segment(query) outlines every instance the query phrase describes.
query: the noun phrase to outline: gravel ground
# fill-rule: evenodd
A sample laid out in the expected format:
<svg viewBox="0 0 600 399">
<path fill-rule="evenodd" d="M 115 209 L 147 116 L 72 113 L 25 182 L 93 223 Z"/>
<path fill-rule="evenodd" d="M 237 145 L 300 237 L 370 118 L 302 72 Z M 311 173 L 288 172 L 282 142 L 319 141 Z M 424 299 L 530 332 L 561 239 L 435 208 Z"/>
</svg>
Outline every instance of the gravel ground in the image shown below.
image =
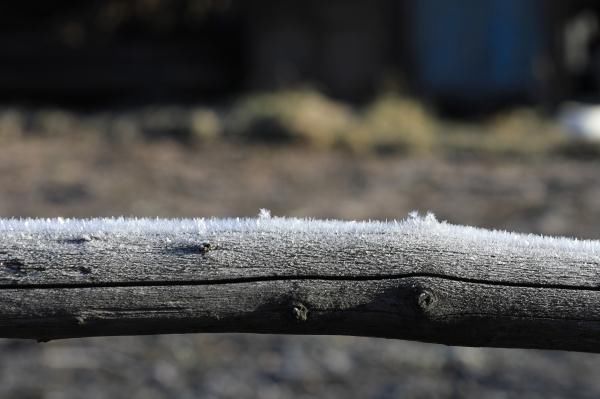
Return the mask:
<svg viewBox="0 0 600 399">
<path fill-rule="evenodd" d="M 191 148 L 168 141 L 111 145 L 104 141 L 31 138 L 3 142 L 0 160 L 0 216 L 243 216 L 256 214 L 260 207 L 269 208 L 277 215 L 364 219 L 402 218 L 411 210 L 430 210 L 449 222 L 528 232 L 595 238 L 600 237 L 600 176 L 597 162 L 550 159 L 534 161 L 376 157 L 354 157 L 343 153 L 320 152 L 286 148 L 240 147 L 215 144 Z M 335 398 L 339 397 L 490 398 L 591 398 L 600 396 L 600 355 L 549 351 L 465 348 L 370 338 L 208 334 L 80 339 L 41 344 L 16 340 L 0 340 L 0 396 L 28 398 L 242 398 Z"/>
</svg>

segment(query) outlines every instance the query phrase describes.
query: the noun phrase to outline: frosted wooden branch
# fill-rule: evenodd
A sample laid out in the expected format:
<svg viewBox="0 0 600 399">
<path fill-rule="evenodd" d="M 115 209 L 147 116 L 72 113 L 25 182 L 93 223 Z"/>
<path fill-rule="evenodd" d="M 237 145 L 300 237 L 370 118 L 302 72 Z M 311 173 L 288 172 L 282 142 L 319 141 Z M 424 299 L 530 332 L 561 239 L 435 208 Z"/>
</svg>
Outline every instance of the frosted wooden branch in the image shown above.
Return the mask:
<svg viewBox="0 0 600 399">
<path fill-rule="evenodd" d="M 433 216 L 413 217 L 397 222 L 344 222 L 263 217 L 252 219 L 100 219 L 0 220 L 0 336 L 43 340 L 86 336 L 206 332 L 235 332 L 305 334 L 339 334 L 407 339 L 459 345 L 562 349 L 600 352 L 600 242 L 507 233 L 439 223 Z"/>
</svg>

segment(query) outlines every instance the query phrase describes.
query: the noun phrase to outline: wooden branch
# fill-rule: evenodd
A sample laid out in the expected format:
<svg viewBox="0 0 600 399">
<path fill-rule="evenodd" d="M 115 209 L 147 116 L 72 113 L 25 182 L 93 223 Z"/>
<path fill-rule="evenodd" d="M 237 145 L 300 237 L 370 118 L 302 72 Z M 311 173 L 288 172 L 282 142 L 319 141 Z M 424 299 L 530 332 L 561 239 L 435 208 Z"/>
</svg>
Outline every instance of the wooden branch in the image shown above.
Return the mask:
<svg viewBox="0 0 600 399">
<path fill-rule="evenodd" d="M 400 222 L 341 222 L 265 217 L 254 219 L 182 219 L 0 220 L 0 336 L 44 340 L 87 336 L 207 332 L 228 332 L 355 335 L 407 339 L 455 345 L 536 348 L 600 352 L 600 242 L 505 233 L 439 223 L 431 216 L 409 218 Z"/>
</svg>

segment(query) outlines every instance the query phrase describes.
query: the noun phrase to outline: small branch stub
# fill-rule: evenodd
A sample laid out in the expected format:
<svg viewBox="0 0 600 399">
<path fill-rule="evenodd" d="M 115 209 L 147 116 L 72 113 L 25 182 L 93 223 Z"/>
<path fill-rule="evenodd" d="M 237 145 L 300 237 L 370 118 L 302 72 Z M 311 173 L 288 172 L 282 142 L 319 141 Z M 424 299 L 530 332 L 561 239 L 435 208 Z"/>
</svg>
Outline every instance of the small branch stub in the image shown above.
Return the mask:
<svg viewBox="0 0 600 399">
<path fill-rule="evenodd" d="M 417 301 L 420 308 L 424 311 L 431 309 L 435 302 L 435 296 L 431 292 L 427 290 L 422 290 L 418 296 L 418 300 Z"/>
<path fill-rule="evenodd" d="M 301 303 L 295 303 L 292 307 L 292 313 L 295 319 L 302 322 L 307 321 L 308 315 L 308 310 L 306 306 Z"/>
<path fill-rule="evenodd" d="M 211 244 L 207 242 L 204 242 L 200 244 L 199 248 L 199 252 L 203 255 L 207 253 L 211 250 L 212 250 L 212 246 Z"/>
</svg>

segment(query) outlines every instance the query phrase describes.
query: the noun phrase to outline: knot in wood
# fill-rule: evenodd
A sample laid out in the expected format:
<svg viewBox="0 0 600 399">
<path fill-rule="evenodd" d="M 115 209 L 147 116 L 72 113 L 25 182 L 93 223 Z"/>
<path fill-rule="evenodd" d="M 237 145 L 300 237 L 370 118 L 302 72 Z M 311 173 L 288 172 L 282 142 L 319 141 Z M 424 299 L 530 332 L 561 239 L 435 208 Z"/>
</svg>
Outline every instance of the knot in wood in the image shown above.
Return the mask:
<svg viewBox="0 0 600 399">
<path fill-rule="evenodd" d="M 4 267 L 10 272 L 17 275 L 24 275 L 26 274 L 23 268 L 25 266 L 24 262 L 18 259 L 14 258 L 11 258 L 4 261 L 0 261 L 0 266 Z"/>
<path fill-rule="evenodd" d="M 78 271 L 83 275 L 91 274 L 92 272 L 92 268 L 88 266 L 82 265 L 78 267 Z"/>
<path fill-rule="evenodd" d="M 435 303 L 436 299 L 432 292 L 431 292 L 427 290 L 424 290 L 419 293 L 417 300 L 417 302 L 420 308 L 425 311 L 425 310 L 429 310 Z"/>
<path fill-rule="evenodd" d="M 211 244 L 207 242 L 204 242 L 199 245 L 199 252 L 204 255 L 205 254 L 209 252 L 212 248 L 212 246 Z"/>
<path fill-rule="evenodd" d="M 292 307 L 292 313 L 295 319 L 299 321 L 306 321 L 308 316 L 308 310 L 306 306 L 301 303 L 294 303 Z"/>
</svg>

